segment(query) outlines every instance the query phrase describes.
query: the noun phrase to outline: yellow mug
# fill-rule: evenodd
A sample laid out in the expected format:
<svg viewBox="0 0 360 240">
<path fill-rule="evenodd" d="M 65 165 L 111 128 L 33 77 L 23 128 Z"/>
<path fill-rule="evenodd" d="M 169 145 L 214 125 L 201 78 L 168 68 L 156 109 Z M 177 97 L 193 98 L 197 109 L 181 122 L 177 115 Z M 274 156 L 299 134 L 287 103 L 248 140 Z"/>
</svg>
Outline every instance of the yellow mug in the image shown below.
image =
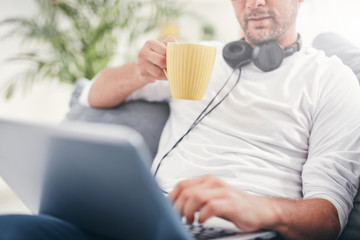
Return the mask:
<svg viewBox="0 0 360 240">
<path fill-rule="evenodd" d="M 184 43 L 170 42 L 167 44 L 166 59 L 166 68 L 164 71 L 168 79 L 170 90 L 172 97 L 178 99 L 197 100 L 201 100 L 205 93 L 209 83 L 215 61 L 216 51 L 215 47 L 198 44 Z"/>
</svg>

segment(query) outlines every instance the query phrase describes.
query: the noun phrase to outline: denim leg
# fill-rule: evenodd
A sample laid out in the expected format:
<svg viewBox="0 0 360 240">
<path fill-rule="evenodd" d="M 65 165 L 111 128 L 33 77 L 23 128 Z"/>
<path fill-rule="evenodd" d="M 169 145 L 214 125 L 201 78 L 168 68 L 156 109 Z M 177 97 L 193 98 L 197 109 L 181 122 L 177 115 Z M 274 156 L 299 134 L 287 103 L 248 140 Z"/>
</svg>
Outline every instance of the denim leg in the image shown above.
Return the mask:
<svg viewBox="0 0 360 240">
<path fill-rule="evenodd" d="M 0 240 L 95 240 L 92 237 L 71 224 L 62 220 L 50 216 L 40 215 L 2 215 L 0 218 Z"/>
</svg>

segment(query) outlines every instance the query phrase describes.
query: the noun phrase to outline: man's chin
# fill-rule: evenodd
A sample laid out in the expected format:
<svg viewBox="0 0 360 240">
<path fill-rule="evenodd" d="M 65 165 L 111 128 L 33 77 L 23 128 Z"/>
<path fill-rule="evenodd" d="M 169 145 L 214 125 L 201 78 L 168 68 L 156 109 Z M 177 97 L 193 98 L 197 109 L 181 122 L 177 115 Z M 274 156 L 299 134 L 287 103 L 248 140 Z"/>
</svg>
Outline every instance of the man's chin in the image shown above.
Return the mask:
<svg viewBox="0 0 360 240">
<path fill-rule="evenodd" d="M 246 36 L 247 40 L 251 42 L 251 43 L 255 45 L 275 39 L 271 33 L 267 30 L 261 29 L 257 29 L 254 31 L 244 33 L 246 34 Z"/>
</svg>

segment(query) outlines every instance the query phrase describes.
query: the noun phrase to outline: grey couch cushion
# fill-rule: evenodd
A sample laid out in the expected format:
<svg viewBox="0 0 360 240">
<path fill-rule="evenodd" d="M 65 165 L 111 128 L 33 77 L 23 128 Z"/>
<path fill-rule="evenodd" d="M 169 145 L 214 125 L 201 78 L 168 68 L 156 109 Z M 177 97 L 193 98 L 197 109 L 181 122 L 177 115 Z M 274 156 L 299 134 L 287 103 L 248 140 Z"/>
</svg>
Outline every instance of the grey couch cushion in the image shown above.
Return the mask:
<svg viewBox="0 0 360 240">
<path fill-rule="evenodd" d="M 343 62 L 353 70 L 359 81 L 360 81 L 360 48 L 356 47 L 356 46 L 337 34 L 329 32 L 330 33 L 323 33 L 319 35 L 315 38 L 313 42 L 313 46 L 318 49 L 322 50 L 329 56 L 335 55 L 339 57 Z M 360 192 L 358 191 L 354 201 L 354 207 L 349 217 L 349 221 L 339 239 L 343 240 L 360 239 Z"/>
<path fill-rule="evenodd" d="M 85 84 L 89 80 L 83 79 L 77 80 L 70 102 L 70 111 L 68 112 L 64 121 L 79 121 L 117 124 L 124 125 L 132 128 L 142 135 L 153 156 L 156 154 L 159 140 L 163 127 L 169 115 L 169 108 L 167 102 L 157 103 L 151 103 L 143 101 L 133 101 L 124 103 L 114 108 L 108 109 L 95 109 L 86 107 L 79 104 L 79 97 Z"/>
</svg>

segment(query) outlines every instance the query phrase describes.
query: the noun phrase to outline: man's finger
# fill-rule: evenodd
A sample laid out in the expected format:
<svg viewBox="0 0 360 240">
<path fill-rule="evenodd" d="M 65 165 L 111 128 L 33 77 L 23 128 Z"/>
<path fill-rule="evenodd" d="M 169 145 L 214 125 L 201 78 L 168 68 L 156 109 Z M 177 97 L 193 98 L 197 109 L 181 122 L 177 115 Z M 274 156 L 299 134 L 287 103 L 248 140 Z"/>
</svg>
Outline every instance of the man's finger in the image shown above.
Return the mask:
<svg viewBox="0 0 360 240">
<path fill-rule="evenodd" d="M 190 187 L 195 187 L 198 185 L 203 183 L 204 182 L 204 178 L 202 175 L 201 177 L 197 177 L 190 179 L 184 180 L 180 182 L 175 186 L 174 190 L 170 193 L 169 197 L 174 201 L 176 201 L 179 196 L 183 190 L 184 190 Z"/>
<path fill-rule="evenodd" d="M 193 195 L 189 197 L 187 201 L 183 204 L 182 214 L 188 219 L 188 223 L 191 224 L 193 220 L 193 217 L 196 211 L 202 208 L 207 202 L 222 198 L 227 195 L 223 193 L 225 192 L 224 191 L 217 189 L 205 188 L 197 188 L 199 189 L 195 190 Z"/>
<path fill-rule="evenodd" d="M 231 208 L 231 206 L 229 206 L 228 201 L 225 199 L 216 199 L 211 201 L 210 201 L 201 208 L 199 216 L 198 221 L 200 224 L 204 223 L 206 220 L 213 216 L 219 217 L 222 218 L 227 219 L 230 217 L 226 216 L 226 212 L 228 212 L 228 208 Z"/>
<path fill-rule="evenodd" d="M 153 64 L 149 62 L 146 65 L 146 70 L 150 75 L 152 79 L 157 80 L 165 80 L 166 78 L 165 73 L 164 75 L 163 69 L 158 66 Z"/>
<path fill-rule="evenodd" d="M 175 36 L 169 36 L 161 42 L 166 45 L 168 44 L 166 43 L 172 42 L 176 42 L 177 40 Z"/>
<path fill-rule="evenodd" d="M 149 53 L 146 59 L 147 60 L 152 63 L 162 68 L 166 67 L 166 60 L 165 56 L 155 52 L 149 52 Z"/>
<path fill-rule="evenodd" d="M 148 40 L 145 44 L 146 48 L 151 51 L 153 51 L 161 55 L 165 56 L 166 54 L 166 44 L 163 43 L 156 40 Z"/>
</svg>

